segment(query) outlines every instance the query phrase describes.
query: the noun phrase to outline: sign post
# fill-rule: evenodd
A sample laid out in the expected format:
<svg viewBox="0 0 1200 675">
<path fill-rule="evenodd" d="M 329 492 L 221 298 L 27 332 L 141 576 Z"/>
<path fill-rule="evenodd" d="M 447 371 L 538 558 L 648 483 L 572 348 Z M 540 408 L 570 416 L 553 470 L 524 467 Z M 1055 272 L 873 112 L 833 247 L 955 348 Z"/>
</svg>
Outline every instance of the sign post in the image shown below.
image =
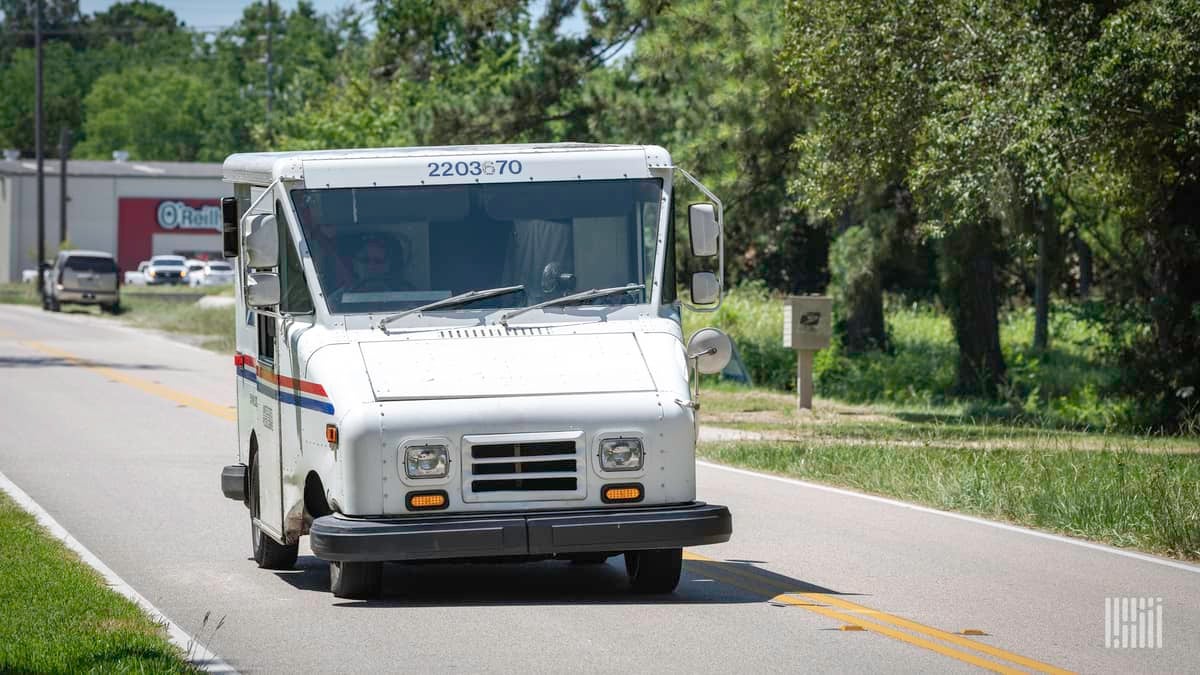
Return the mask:
<svg viewBox="0 0 1200 675">
<path fill-rule="evenodd" d="M 783 347 L 797 350 L 797 409 L 811 410 L 813 393 L 813 358 L 816 351 L 828 347 L 832 336 L 832 300 L 827 296 L 790 296 L 785 299 L 783 322 Z"/>
</svg>

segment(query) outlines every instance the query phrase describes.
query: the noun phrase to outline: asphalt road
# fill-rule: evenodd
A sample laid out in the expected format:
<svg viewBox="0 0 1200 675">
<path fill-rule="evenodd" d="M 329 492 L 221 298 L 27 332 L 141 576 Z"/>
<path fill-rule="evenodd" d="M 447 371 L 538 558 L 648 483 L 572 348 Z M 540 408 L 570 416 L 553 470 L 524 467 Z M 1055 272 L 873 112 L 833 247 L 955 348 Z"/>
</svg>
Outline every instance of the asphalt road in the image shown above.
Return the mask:
<svg viewBox="0 0 1200 675">
<path fill-rule="evenodd" d="M 377 602 L 342 601 L 329 595 L 327 567 L 302 548 L 297 570 L 283 573 L 258 570 L 251 559 L 247 512 L 220 494 L 218 470 L 235 457 L 232 399 L 234 375 L 231 359 L 90 316 L 46 314 L 35 308 L 0 306 L 0 470 L 36 500 L 74 536 L 167 615 L 243 672 L 509 671 L 548 672 L 970 671 L 986 667 L 997 671 L 1200 672 L 1200 568 L 1173 566 L 839 492 L 702 465 L 698 470 L 700 499 L 730 506 L 735 518 L 731 543 L 688 550 L 683 580 L 674 596 L 647 598 L 628 594 L 620 557 L 594 568 L 552 562 L 518 565 L 392 565 L 385 567 L 384 598 Z M 1105 599 L 1128 596 L 1162 598 L 1162 648 L 1106 649 Z M 970 628 L 986 635 L 959 635 Z"/>
</svg>

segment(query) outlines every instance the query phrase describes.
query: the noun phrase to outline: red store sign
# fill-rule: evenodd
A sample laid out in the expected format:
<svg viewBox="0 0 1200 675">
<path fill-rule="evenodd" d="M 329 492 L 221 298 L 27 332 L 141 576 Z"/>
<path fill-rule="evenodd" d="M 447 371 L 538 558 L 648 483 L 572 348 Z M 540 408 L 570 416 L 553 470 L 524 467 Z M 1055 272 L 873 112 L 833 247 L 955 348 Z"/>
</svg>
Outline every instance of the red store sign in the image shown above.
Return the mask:
<svg viewBox="0 0 1200 675">
<path fill-rule="evenodd" d="M 138 198 L 120 198 L 118 204 L 118 265 L 123 270 L 135 270 L 141 261 L 149 259 L 153 252 L 153 239 L 156 234 L 187 235 L 219 235 L 222 229 L 221 213 L 218 199 Z"/>
</svg>

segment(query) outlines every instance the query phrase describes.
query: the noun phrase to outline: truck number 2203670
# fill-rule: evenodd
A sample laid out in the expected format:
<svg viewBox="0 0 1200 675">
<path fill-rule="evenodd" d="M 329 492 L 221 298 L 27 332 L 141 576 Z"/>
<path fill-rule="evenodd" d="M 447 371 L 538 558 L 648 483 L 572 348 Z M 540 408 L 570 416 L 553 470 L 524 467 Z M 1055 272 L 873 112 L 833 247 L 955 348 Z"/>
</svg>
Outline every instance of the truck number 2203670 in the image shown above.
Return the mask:
<svg viewBox="0 0 1200 675">
<path fill-rule="evenodd" d="M 428 162 L 427 167 L 429 171 L 428 176 L 434 177 L 494 175 L 521 174 L 523 167 L 519 160 L 500 159 L 491 161 Z"/>
</svg>

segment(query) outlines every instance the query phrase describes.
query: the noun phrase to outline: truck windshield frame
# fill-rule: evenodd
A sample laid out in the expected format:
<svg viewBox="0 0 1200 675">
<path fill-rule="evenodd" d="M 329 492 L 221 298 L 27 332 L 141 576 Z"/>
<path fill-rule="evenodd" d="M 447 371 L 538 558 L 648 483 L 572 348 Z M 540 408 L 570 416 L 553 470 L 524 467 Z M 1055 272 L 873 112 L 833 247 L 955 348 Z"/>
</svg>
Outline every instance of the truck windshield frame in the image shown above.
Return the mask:
<svg viewBox="0 0 1200 675">
<path fill-rule="evenodd" d="M 658 232 L 663 221 L 662 178 L 459 184 L 427 186 L 292 189 L 290 195 L 318 282 L 330 314 L 398 313 L 476 289 L 523 285 L 524 290 L 458 304 L 446 311 L 527 307 L 592 288 L 643 284 L 645 289 L 598 299 L 592 304 L 631 305 L 650 303 L 658 249 Z"/>
</svg>

